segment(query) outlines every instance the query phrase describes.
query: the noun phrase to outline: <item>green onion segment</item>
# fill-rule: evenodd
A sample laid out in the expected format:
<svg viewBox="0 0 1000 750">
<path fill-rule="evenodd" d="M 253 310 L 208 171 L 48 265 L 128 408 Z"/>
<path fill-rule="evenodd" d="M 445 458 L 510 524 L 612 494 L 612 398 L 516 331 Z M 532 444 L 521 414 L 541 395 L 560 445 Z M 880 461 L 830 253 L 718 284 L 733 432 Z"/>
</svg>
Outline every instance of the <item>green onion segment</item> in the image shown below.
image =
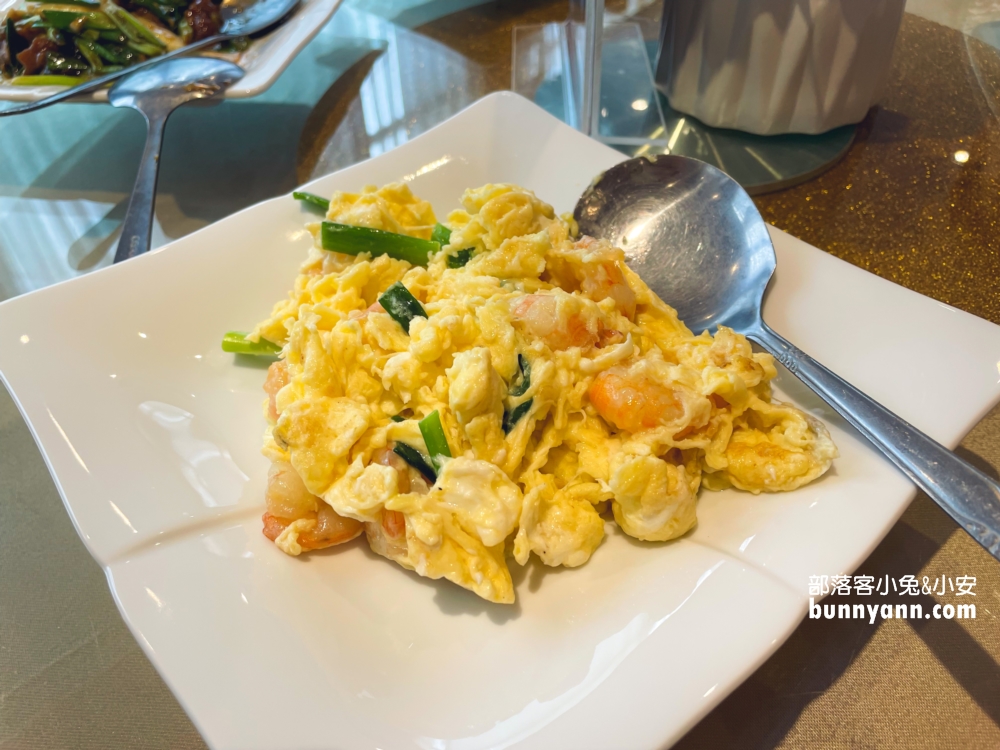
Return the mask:
<svg viewBox="0 0 1000 750">
<path fill-rule="evenodd" d="M 505 410 L 503 417 L 502 427 L 505 434 L 509 434 L 520 420 L 528 413 L 533 403 L 533 399 L 529 399 L 509 411 Z"/>
<path fill-rule="evenodd" d="M 416 266 L 427 266 L 430 255 L 440 250 L 439 243 L 414 237 L 363 227 L 359 227 L 324 221 L 321 226 L 321 247 L 326 250 L 355 255 L 362 253 L 369 253 L 373 256 L 388 255 L 394 259 L 406 261 Z"/>
<path fill-rule="evenodd" d="M 399 323 L 408 334 L 413 317 L 427 317 L 427 313 L 421 304 L 401 282 L 396 282 L 387 289 L 378 299 L 379 303 L 391 317 Z"/>
<path fill-rule="evenodd" d="M 451 230 L 447 227 L 439 223 L 436 223 L 432 231 L 431 240 L 438 243 L 442 247 L 450 243 Z"/>
<path fill-rule="evenodd" d="M 441 421 L 439 412 L 435 410 L 418 423 L 419 428 L 432 461 L 439 456 L 452 457 L 445 433 Z"/>
<path fill-rule="evenodd" d="M 475 248 L 458 249 L 453 255 L 447 255 L 447 267 L 452 269 L 464 267 L 472 258 L 475 250 Z"/>
<path fill-rule="evenodd" d="M 248 341 L 245 333 L 230 331 L 225 334 L 222 341 L 222 348 L 225 352 L 261 356 L 275 356 L 280 352 L 282 347 L 265 339 L 261 339 L 257 342 Z"/>
<path fill-rule="evenodd" d="M 325 213 L 329 210 L 330 201 L 317 195 L 303 191 L 296 191 L 292 194 L 294 199 L 309 205 L 319 208 Z"/>
<path fill-rule="evenodd" d="M 429 459 L 421 452 L 404 443 L 396 443 L 392 451 L 399 456 L 407 463 L 422 474 L 432 484 L 436 482 L 437 475 Z"/>
<path fill-rule="evenodd" d="M 531 381 L 530 382 L 531 370 L 530 361 L 522 354 L 518 354 L 519 374 L 519 378 L 514 381 L 508 391 L 509 395 L 513 397 L 518 397 L 523 395 L 530 387 Z"/>
</svg>

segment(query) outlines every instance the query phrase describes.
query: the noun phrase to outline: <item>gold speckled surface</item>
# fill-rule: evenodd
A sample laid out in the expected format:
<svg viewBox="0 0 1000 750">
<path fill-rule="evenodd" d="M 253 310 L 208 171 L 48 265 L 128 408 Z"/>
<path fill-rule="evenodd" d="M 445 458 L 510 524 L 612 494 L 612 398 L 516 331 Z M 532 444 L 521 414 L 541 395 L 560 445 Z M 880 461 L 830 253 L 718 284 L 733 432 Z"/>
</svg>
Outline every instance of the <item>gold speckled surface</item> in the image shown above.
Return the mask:
<svg viewBox="0 0 1000 750">
<path fill-rule="evenodd" d="M 970 67 L 970 47 L 989 77 L 1000 78 L 1000 59 L 978 41 L 918 17 L 907 14 L 898 39 L 891 79 L 879 107 L 870 112 L 856 141 L 843 161 L 816 179 L 786 191 L 758 197 L 756 201 L 766 220 L 794 235 L 878 275 L 1000 324 L 1000 235 L 997 222 L 1000 215 L 1000 129 Z M 968 160 L 961 164 L 961 152 L 968 153 Z"/>
</svg>

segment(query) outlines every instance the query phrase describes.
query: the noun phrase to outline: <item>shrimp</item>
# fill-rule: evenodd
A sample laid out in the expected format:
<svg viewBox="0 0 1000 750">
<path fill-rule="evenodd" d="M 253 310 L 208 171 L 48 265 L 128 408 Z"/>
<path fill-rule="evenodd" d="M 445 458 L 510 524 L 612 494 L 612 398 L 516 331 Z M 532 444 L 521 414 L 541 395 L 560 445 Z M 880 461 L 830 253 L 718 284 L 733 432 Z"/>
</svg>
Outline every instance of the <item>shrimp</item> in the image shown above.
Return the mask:
<svg viewBox="0 0 1000 750">
<path fill-rule="evenodd" d="M 268 416 L 271 421 L 276 422 L 279 415 L 276 405 L 276 398 L 277 392 L 289 383 L 289 375 L 287 369 L 286 362 L 284 360 L 272 363 L 268 370 L 268 374 L 263 386 L 263 388 L 269 399 L 268 408 Z"/>
<path fill-rule="evenodd" d="M 683 415 L 684 407 L 674 390 L 645 377 L 631 375 L 623 368 L 613 368 L 598 374 L 588 391 L 591 402 L 600 416 L 620 430 L 633 433 L 673 422 Z"/>
<path fill-rule="evenodd" d="M 370 312 L 385 312 L 385 310 L 381 304 L 377 301 L 363 311 L 355 310 L 349 313 L 348 318 L 350 320 L 360 320 L 366 318 Z"/>
<path fill-rule="evenodd" d="M 304 551 L 324 548 L 352 540 L 362 532 L 364 526 L 361 522 L 341 516 L 320 498 L 309 493 L 298 474 L 289 463 L 275 462 L 269 472 L 268 485 L 265 497 L 267 510 L 262 517 L 264 535 L 273 542 L 293 522 L 300 519 L 307 519 L 317 521 L 312 528 L 299 534 L 298 543 Z"/>
<path fill-rule="evenodd" d="M 521 325 L 528 333 L 544 341 L 553 349 L 560 350 L 575 347 L 585 348 L 593 346 L 598 340 L 597 334 L 589 329 L 582 317 L 574 313 L 570 314 L 564 322 L 559 319 L 556 299 L 553 295 L 539 294 L 529 294 L 519 299 L 512 307 L 511 313 L 515 321 Z"/>
<path fill-rule="evenodd" d="M 612 256 L 586 262 L 577 274 L 583 294 L 596 302 L 609 298 L 614 301 L 619 311 L 630 320 L 634 318 L 636 307 L 636 295 L 627 282 L 619 259 Z M 573 245 L 582 250 L 588 250 L 598 241 L 588 236 L 584 236 Z"/>
<path fill-rule="evenodd" d="M 398 490 L 400 494 L 406 494 L 412 492 L 418 494 L 427 494 L 430 490 L 430 485 L 425 481 L 424 477 L 414 470 L 397 454 L 392 450 L 395 444 L 391 443 L 384 448 L 379 450 L 373 455 L 372 462 L 396 469 L 398 477 Z"/>
<path fill-rule="evenodd" d="M 371 462 L 394 468 L 398 476 L 398 490 L 400 494 L 405 494 L 410 492 L 410 487 L 409 466 L 401 457 L 392 450 L 392 446 L 388 446 L 374 453 Z"/>
</svg>

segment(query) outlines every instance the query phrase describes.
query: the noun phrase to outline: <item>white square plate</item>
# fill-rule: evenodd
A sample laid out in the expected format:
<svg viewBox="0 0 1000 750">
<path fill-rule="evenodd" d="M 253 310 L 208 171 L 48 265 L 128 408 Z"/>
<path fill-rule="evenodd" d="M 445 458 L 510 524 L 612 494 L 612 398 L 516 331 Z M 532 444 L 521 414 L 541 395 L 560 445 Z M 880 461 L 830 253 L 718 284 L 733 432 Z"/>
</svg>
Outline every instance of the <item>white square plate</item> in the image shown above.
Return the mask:
<svg viewBox="0 0 1000 750">
<path fill-rule="evenodd" d="M 343 0 L 302 0 L 301 4 L 293 17 L 265 37 L 254 40 L 250 47 L 236 59 L 237 64 L 246 71 L 246 75 L 226 91 L 225 98 L 246 98 L 256 96 L 270 87 L 295 57 L 312 39 L 332 16 Z M 0 101 L 12 101 L 27 102 L 36 101 L 63 91 L 65 87 L 55 86 L 17 86 L 0 78 Z M 107 101 L 107 91 L 103 90 L 72 101 Z M 0 0 L 0 17 L 10 8 L 21 0 Z"/>
<path fill-rule="evenodd" d="M 643 544 L 613 532 L 587 565 L 575 570 L 516 569 L 517 605 L 491 605 L 450 584 L 421 579 L 372 554 L 362 542 L 296 559 L 281 554 L 260 532 L 267 461 L 259 455 L 263 369 L 241 365 L 218 348 L 224 330 L 250 328 L 289 287 L 311 239 L 302 226 L 313 218 L 288 196 L 259 204 L 140 258 L 0 304 L 0 371 L 36 437 L 78 531 L 106 572 L 121 612 L 146 652 L 213 748 L 557 748 L 660 747 L 677 739 L 779 646 L 805 615 L 808 575 L 851 572 L 882 538 L 915 493 L 903 477 L 785 372 L 778 379 L 783 392 L 827 422 L 843 454 L 827 477 L 801 490 L 778 496 L 702 492 L 697 530 L 672 544 Z M 999 397 L 1000 328 L 875 277 L 775 230 L 779 269 L 764 314 L 775 329 L 943 443 L 953 446 Z M 622 158 L 512 94 L 494 94 L 408 144 L 307 186 L 320 194 L 403 179 L 445 214 L 466 187 L 505 180 L 529 186 L 561 212 L 569 210 L 593 176 Z"/>
</svg>

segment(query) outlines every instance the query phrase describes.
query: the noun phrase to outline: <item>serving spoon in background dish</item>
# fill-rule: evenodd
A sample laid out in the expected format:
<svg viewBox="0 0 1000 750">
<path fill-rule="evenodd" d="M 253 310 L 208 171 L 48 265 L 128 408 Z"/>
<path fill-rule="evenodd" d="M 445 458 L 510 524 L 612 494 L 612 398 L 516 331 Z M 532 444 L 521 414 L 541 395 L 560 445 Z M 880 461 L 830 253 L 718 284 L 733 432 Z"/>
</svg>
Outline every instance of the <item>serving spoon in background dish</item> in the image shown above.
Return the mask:
<svg viewBox="0 0 1000 750">
<path fill-rule="evenodd" d="M 607 170 L 584 193 L 573 212 L 582 234 L 609 240 L 625 250 L 629 264 L 658 295 L 672 305 L 691 330 L 715 332 L 720 325 L 727 326 L 763 347 L 847 420 L 992 555 L 1000 560 L 1000 485 L 792 345 L 766 325 L 761 314 L 764 291 L 776 267 L 776 255 L 765 223 L 747 192 L 723 171 L 697 160 L 672 154 L 629 159 Z"/>
<path fill-rule="evenodd" d="M 100 76 L 40 100 L 0 111 L 0 118 L 34 111 L 99 89 L 120 78 L 154 66 L 158 66 L 188 53 L 241 37 L 256 35 L 288 19 L 299 4 L 301 0 L 226 0 L 220 7 L 222 22 L 220 33 L 189 44 L 170 52 L 149 59 L 127 68 Z"/>
<path fill-rule="evenodd" d="M 244 70 L 233 63 L 213 58 L 181 58 L 132 74 L 115 84 L 109 93 L 109 102 L 116 107 L 130 107 L 140 112 L 147 122 L 147 138 L 136 180 L 122 227 L 122 232 L 114 259 L 116 263 L 149 251 L 159 163 L 163 134 L 167 120 L 174 110 L 187 102 L 218 97 L 227 87 L 244 77 Z"/>
</svg>

